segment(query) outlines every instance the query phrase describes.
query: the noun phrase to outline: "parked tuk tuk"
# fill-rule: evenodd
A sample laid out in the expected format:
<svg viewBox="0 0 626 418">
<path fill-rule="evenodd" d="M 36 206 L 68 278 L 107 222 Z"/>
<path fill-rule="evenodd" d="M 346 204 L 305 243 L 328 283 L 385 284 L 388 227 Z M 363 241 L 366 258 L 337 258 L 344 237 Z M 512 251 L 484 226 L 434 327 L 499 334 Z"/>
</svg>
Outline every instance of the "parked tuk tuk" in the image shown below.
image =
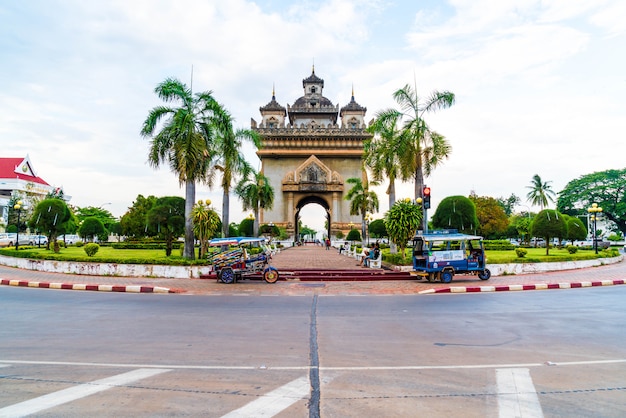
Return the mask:
<svg viewBox="0 0 626 418">
<path fill-rule="evenodd" d="M 433 231 L 427 234 L 417 234 L 413 240 L 413 270 L 411 274 L 420 278 L 424 278 L 431 282 L 440 282 L 447 283 L 451 282 L 455 274 L 465 274 L 476 275 L 482 280 L 488 280 L 491 276 L 491 272 L 486 266 L 486 260 L 483 241 L 481 236 L 461 234 L 456 230 L 449 230 Z"/>
<path fill-rule="evenodd" d="M 244 278 L 261 277 L 268 283 L 275 283 L 279 278 L 279 271 L 270 265 L 271 255 L 270 251 L 262 245 L 266 239 L 262 238 L 240 237 L 230 237 L 228 238 L 218 238 L 214 239 L 209 242 L 209 247 L 219 247 L 226 250 L 208 255 L 209 262 L 211 263 L 219 281 L 227 284 L 234 283 Z M 249 254 L 249 250 L 254 246 L 260 247 L 262 251 L 256 254 Z"/>
</svg>

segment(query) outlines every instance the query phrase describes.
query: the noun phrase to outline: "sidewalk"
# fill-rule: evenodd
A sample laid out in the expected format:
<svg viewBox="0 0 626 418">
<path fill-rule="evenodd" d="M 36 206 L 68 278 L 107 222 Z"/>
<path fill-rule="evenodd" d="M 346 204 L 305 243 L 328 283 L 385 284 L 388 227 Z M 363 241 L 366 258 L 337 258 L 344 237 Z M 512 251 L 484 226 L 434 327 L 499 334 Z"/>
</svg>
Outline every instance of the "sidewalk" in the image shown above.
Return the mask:
<svg viewBox="0 0 626 418">
<path fill-rule="evenodd" d="M 41 272 L 0 266 L 0 284 L 5 285 L 53 288 L 63 289 L 153 293 L 180 293 L 188 295 L 322 295 L 414 294 L 433 292 L 442 292 L 528 290 L 554 287 L 585 287 L 584 283 L 595 286 L 617 284 L 623 284 L 626 277 L 626 263 L 591 268 L 536 274 L 498 276 L 484 282 L 473 276 L 456 275 L 450 284 L 428 282 L 413 280 L 316 282 L 301 282 L 289 279 L 289 271 L 296 269 L 345 270 L 368 270 L 358 266 L 355 259 L 338 253 L 336 249 L 325 250 L 322 246 L 307 245 L 285 249 L 273 257 L 272 264 L 281 274 L 281 280 L 274 284 L 268 284 L 261 280 L 244 280 L 236 284 L 226 285 L 211 279 L 162 279 L 142 277 L 90 276 Z M 547 283 L 553 286 L 542 286 Z"/>
</svg>

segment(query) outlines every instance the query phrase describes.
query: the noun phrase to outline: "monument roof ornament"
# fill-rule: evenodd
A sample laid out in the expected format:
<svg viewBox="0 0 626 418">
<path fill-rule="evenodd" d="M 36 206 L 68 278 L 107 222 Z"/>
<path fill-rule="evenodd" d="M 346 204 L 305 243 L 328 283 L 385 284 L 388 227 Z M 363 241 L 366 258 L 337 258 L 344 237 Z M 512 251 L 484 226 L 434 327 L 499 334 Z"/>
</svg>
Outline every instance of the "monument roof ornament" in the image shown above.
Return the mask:
<svg viewBox="0 0 626 418">
<path fill-rule="evenodd" d="M 306 87 L 307 84 L 321 84 L 321 87 L 325 86 L 324 85 L 324 80 L 316 76 L 314 66 L 313 66 L 312 70 L 312 74 L 307 78 L 303 79 L 303 87 Z"/>
<path fill-rule="evenodd" d="M 272 94 L 272 98 L 270 102 L 264 106 L 260 107 L 260 112 L 267 111 L 281 111 L 285 113 L 286 113 L 286 108 L 278 103 L 276 100 L 275 95 L 275 89 L 273 88 Z"/>
<path fill-rule="evenodd" d="M 354 89 L 353 88 L 352 93 L 351 100 L 347 105 L 342 107 L 339 115 L 343 115 L 344 111 L 357 111 L 364 112 L 368 109 L 367 108 L 360 105 L 355 101 L 354 93 Z"/>
</svg>

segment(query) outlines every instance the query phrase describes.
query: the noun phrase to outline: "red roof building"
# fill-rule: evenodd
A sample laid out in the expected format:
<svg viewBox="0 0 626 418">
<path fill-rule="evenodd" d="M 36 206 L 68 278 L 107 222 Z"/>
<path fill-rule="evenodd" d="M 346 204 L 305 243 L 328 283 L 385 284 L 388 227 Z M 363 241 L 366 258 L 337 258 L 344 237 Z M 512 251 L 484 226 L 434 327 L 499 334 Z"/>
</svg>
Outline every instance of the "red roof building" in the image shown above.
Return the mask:
<svg viewBox="0 0 626 418">
<path fill-rule="evenodd" d="M 28 203 L 33 198 L 41 199 L 56 188 L 49 184 L 35 173 L 28 155 L 24 158 L 0 158 L 0 220 L 6 225 L 8 213 L 7 206 L 12 196 L 17 194 Z"/>
</svg>

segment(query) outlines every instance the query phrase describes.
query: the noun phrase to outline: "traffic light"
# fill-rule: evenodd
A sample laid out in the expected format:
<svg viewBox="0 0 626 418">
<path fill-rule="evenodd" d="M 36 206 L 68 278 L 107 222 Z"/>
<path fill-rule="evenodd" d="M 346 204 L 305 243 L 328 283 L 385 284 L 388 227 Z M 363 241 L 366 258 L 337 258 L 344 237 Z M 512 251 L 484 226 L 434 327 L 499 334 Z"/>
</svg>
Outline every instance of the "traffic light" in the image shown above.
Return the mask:
<svg viewBox="0 0 626 418">
<path fill-rule="evenodd" d="M 430 207 L 431 190 L 430 187 L 424 185 L 422 193 L 423 201 L 423 206 L 425 209 L 429 209 Z"/>
</svg>

